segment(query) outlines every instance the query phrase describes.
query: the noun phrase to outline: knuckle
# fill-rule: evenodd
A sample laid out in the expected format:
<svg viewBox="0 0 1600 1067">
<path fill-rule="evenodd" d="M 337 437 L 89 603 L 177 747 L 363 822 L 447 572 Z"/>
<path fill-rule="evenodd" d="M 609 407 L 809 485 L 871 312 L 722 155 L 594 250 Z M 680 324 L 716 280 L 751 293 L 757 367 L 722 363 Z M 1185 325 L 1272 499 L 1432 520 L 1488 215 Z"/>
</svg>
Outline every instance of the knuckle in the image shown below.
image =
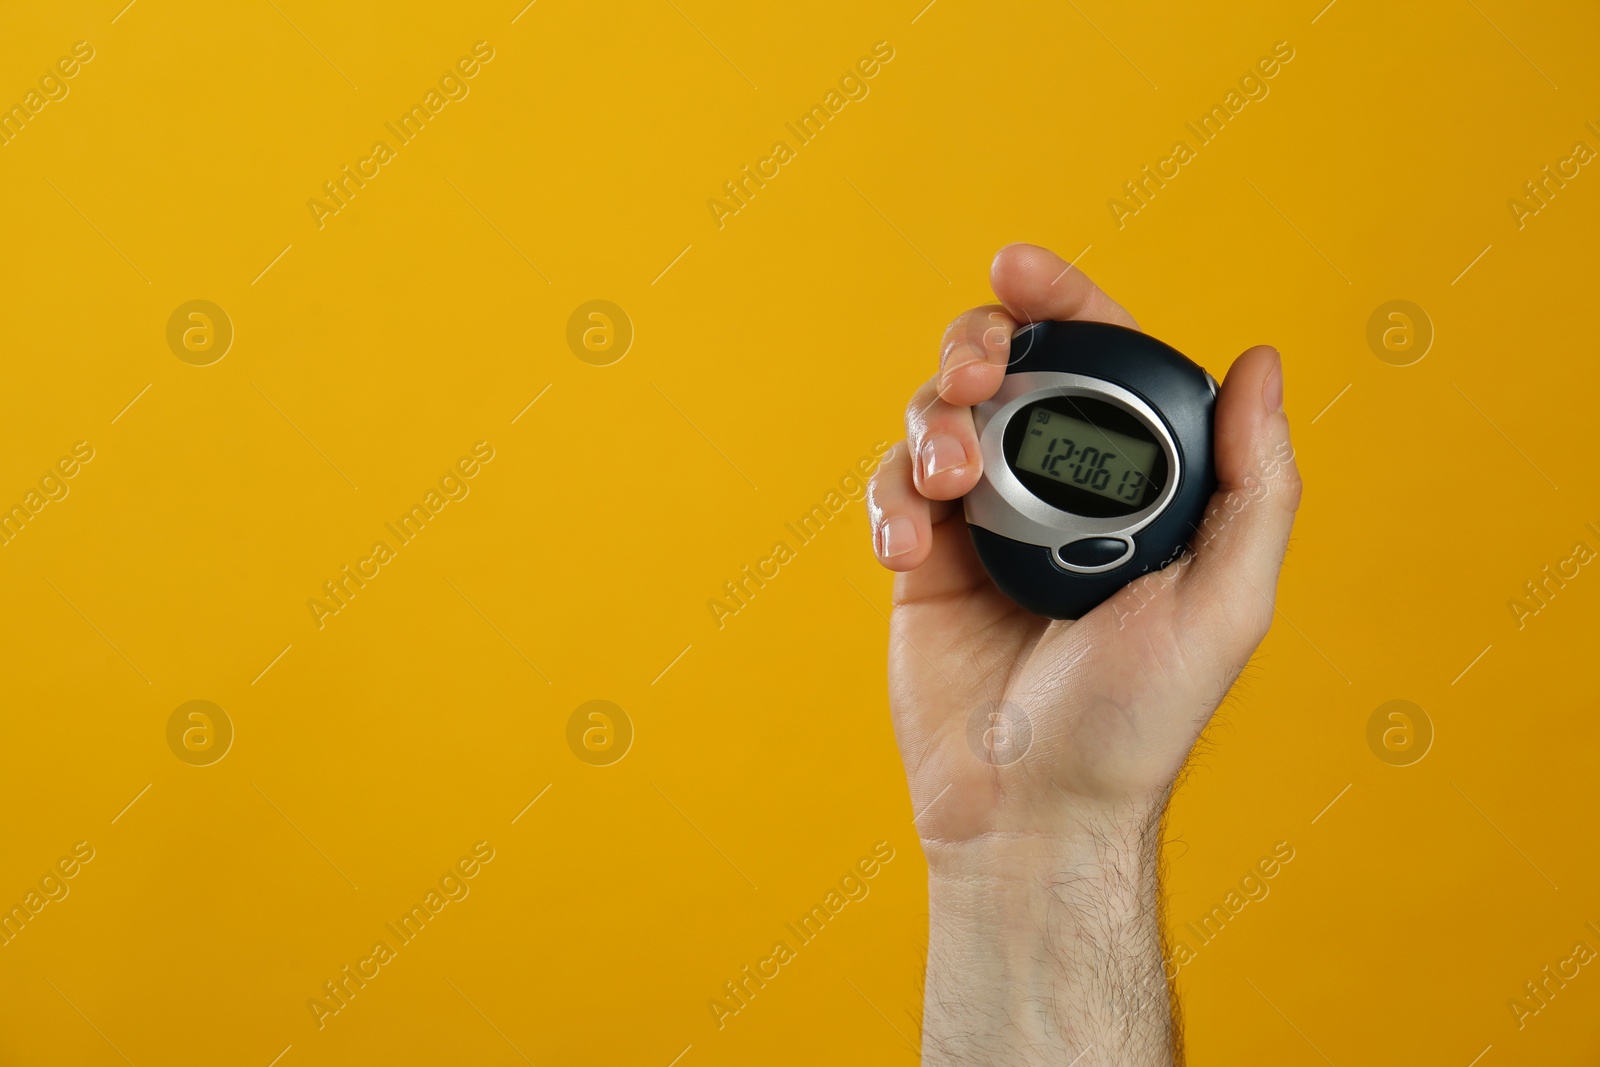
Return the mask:
<svg viewBox="0 0 1600 1067">
<path fill-rule="evenodd" d="M 1297 464 L 1290 464 L 1287 468 L 1281 492 L 1281 497 L 1285 510 L 1293 513 L 1298 511 L 1303 497 L 1303 482 Z"/>
<path fill-rule="evenodd" d="M 967 336 L 970 332 L 973 317 L 981 312 L 982 308 L 972 308 L 962 312 L 948 323 L 944 329 L 942 336 L 942 348 L 947 350 L 953 343 Z"/>
<path fill-rule="evenodd" d="M 878 467 L 869 481 L 869 485 L 881 484 L 886 485 L 890 484 L 900 470 L 905 466 L 908 453 L 908 440 L 902 439 L 892 446 L 881 458 Z"/>
<path fill-rule="evenodd" d="M 869 481 L 867 489 L 867 507 L 869 515 L 874 523 L 880 518 L 883 512 L 883 506 L 888 475 L 886 471 L 881 468 Z"/>
<path fill-rule="evenodd" d="M 937 393 L 925 385 L 915 393 L 907 403 L 904 418 L 908 439 L 916 439 L 925 431 L 928 421 L 929 409 L 938 402 Z"/>
</svg>

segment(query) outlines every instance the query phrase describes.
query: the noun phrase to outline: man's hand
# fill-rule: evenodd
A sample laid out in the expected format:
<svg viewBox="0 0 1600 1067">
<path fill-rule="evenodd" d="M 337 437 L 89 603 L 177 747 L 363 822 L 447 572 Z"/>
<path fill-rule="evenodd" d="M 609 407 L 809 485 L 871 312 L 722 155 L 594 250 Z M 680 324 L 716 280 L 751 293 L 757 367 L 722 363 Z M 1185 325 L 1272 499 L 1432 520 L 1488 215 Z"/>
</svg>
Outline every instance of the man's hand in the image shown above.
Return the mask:
<svg viewBox="0 0 1600 1067">
<path fill-rule="evenodd" d="M 908 440 L 894 447 L 872 480 L 869 501 L 876 554 L 896 577 L 889 669 L 891 708 L 930 872 L 930 945 L 924 1027 L 925 1063 L 1170 1065 L 1177 1054 L 1161 951 L 1157 873 L 1160 820 L 1170 791 L 1197 737 L 1269 628 L 1278 576 L 1301 490 L 1284 416 L 1281 360 L 1272 348 L 1253 347 L 1233 362 L 1217 398 L 1215 455 L 1220 486 L 1188 557 L 1131 585 L 1075 623 L 1029 615 L 995 589 L 974 553 L 959 502 L 981 476 L 981 456 L 970 407 L 993 396 L 1002 382 L 1014 331 L 1031 321 L 1087 318 L 1137 328 L 1133 319 L 1079 271 L 1044 248 L 1012 244 L 995 257 L 990 278 L 1000 304 L 975 308 L 953 321 L 943 338 L 939 372 L 915 392 L 907 411 Z"/>
</svg>

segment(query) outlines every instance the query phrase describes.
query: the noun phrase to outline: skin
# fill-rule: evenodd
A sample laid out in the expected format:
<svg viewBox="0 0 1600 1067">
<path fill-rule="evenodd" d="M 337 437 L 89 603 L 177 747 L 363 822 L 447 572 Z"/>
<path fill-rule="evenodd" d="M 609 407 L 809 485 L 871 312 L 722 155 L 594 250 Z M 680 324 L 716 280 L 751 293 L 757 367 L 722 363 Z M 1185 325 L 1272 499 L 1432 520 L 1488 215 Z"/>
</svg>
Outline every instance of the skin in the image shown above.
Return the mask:
<svg viewBox="0 0 1600 1067">
<path fill-rule="evenodd" d="M 997 304 L 972 309 L 949 324 L 941 344 L 939 371 L 915 392 L 906 412 L 907 437 L 886 456 L 868 491 L 875 554 L 896 575 L 889 660 L 891 709 L 930 877 L 930 937 L 924 1011 L 924 1064 L 1163 1066 L 1182 1062 L 1181 1031 L 1163 963 L 1159 875 L 1161 816 L 1195 742 L 1270 626 L 1277 581 L 1301 492 L 1283 404 L 1283 367 L 1274 348 L 1255 346 L 1236 358 L 1218 394 L 1214 439 L 1220 487 L 1188 555 L 1162 572 L 1136 582 L 1076 622 L 1048 620 L 1020 609 L 991 584 L 972 547 L 959 504 L 983 470 L 971 409 L 999 389 L 1016 328 L 1033 320 L 1088 319 L 1138 328 L 1132 317 L 1081 273 L 1047 249 L 1019 243 L 1000 250 L 990 269 Z"/>
</svg>

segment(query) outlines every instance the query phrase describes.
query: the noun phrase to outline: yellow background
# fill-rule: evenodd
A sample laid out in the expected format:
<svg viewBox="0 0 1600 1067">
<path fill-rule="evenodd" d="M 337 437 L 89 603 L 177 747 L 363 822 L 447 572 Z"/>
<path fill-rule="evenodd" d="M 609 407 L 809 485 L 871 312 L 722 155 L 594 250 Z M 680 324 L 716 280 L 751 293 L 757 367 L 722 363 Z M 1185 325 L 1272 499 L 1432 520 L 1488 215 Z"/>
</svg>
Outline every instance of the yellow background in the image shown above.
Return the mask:
<svg viewBox="0 0 1600 1067">
<path fill-rule="evenodd" d="M 97 54 L 0 156 L 5 242 L 0 264 L 0 501 L 16 503 L 82 439 L 96 456 L 0 555 L 4 661 L 0 902 L 16 904 L 78 840 L 96 856 L 0 955 L 0 1063 L 641 1063 L 913 1063 L 925 932 L 925 875 L 884 701 L 887 577 L 871 559 L 863 505 L 854 502 L 719 631 L 706 604 L 899 426 L 905 397 L 934 367 L 941 326 L 986 296 L 989 257 L 1012 239 L 1049 244 L 1079 263 L 1160 336 L 1219 374 L 1250 343 L 1280 345 L 1306 492 L 1273 633 L 1228 704 L 1172 814 L 1171 920 L 1195 922 L 1281 840 L 1296 857 L 1181 974 L 1193 1064 L 1592 1064 L 1600 979 L 1588 966 L 1520 1030 L 1506 1002 L 1583 940 L 1600 950 L 1592 672 L 1600 582 L 1586 567 L 1520 630 L 1507 603 L 1600 523 L 1594 452 L 1593 264 L 1600 181 L 1587 167 L 1520 229 L 1506 202 L 1580 140 L 1599 148 L 1594 7 L 1477 0 L 1210 5 L 825 3 L 779 9 L 704 0 L 346 5 L 95 0 L 9 7 L 0 37 L 0 102 L 18 101 L 80 39 Z M 870 888 L 720 1031 L 706 1005 L 880 840 L 897 850 Z M 306 604 L 481 439 L 496 455 L 427 530 L 319 631 Z M 307 1004 L 482 839 L 497 852 L 455 902 L 320 1031 Z M 305 205 L 481 39 L 495 59 L 322 230 Z M 1295 50 L 1270 87 L 1120 230 L 1106 204 L 1282 40 Z M 895 50 L 869 88 L 720 230 L 706 204 L 882 40 Z M 191 298 L 224 307 L 237 336 L 220 363 L 190 367 L 166 346 L 167 317 Z M 625 359 L 597 368 L 568 350 L 567 317 L 592 298 L 623 307 L 637 334 Z M 567 718 L 594 698 L 623 707 L 637 735 L 621 763 L 587 766 L 566 745 Z M 237 734 L 220 763 L 188 766 L 166 745 L 168 716 L 195 698 L 222 706 Z M 1368 348 L 1367 318 L 1393 298 L 1423 307 L 1437 334 L 1422 362 L 1395 368 Z M 1419 704 L 1437 734 L 1424 760 L 1395 768 L 1368 749 L 1367 719 L 1392 698 Z"/>
</svg>

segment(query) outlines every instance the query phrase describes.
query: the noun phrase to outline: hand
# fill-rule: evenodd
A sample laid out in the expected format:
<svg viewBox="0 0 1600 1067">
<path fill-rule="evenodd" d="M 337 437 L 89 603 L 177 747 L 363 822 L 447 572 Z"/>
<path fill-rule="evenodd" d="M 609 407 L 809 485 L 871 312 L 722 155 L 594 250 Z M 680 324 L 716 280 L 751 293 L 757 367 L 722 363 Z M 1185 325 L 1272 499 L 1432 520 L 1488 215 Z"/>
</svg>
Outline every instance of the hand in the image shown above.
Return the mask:
<svg viewBox="0 0 1600 1067">
<path fill-rule="evenodd" d="M 1266 632 L 1300 489 L 1282 406 L 1282 370 L 1277 352 L 1267 347 L 1250 348 L 1230 368 L 1217 400 L 1215 453 L 1220 487 L 1207 512 L 1216 517 L 1192 557 L 1129 587 L 1076 622 L 1052 621 L 1023 611 L 993 587 L 974 552 L 959 500 L 976 485 L 983 467 L 970 406 L 991 398 L 1002 382 L 1014 331 L 1037 320 L 1089 319 L 1138 328 L 1132 317 L 1081 273 L 1044 248 L 1012 244 L 994 259 L 990 279 L 1001 304 L 974 308 L 945 330 L 939 372 L 915 392 L 907 411 L 908 440 L 895 446 L 871 482 L 869 505 L 878 559 L 897 574 L 890 665 L 890 702 L 921 831 L 931 852 L 989 834 L 1046 833 L 1059 825 L 1068 806 L 1091 814 L 1161 805 L 1197 736 Z M 1006 767 L 979 757 L 969 745 L 969 722 L 1006 705 L 1026 716 L 1033 740 L 1025 758 Z"/>
<path fill-rule="evenodd" d="M 1133 318 L 1080 272 L 1044 248 L 1012 244 L 995 256 L 990 281 L 1000 302 L 963 313 L 944 332 L 939 373 L 917 390 L 907 408 L 907 438 L 885 457 L 868 493 L 875 551 L 883 565 L 896 572 L 889 669 L 891 710 L 933 885 L 928 1004 L 929 1041 L 934 1040 L 935 999 L 983 1000 L 959 980 L 943 993 L 940 959 L 952 951 L 987 973 L 1027 965 L 1027 925 L 1050 921 L 1034 892 L 1042 881 L 1060 899 L 1063 877 L 1087 888 L 1072 906 L 1100 909 L 1159 964 L 1154 848 L 1165 803 L 1197 737 L 1267 631 L 1300 487 L 1282 404 L 1282 367 L 1275 349 L 1252 347 L 1234 362 L 1218 393 L 1214 456 L 1220 485 L 1190 554 L 1158 574 L 1140 579 L 1074 623 L 1039 618 L 1018 607 L 993 587 L 974 551 L 959 501 L 977 482 L 983 467 L 970 406 L 992 397 L 1002 382 L 1014 331 L 1033 320 L 1090 319 L 1136 328 Z M 996 912 L 1011 905 L 1024 930 L 1013 951 L 978 942 L 1010 939 L 1019 929 Z M 1161 1028 L 1149 990 L 1121 995 L 1130 1003 L 1141 997 L 1149 1026 Z M 1063 1019 L 1059 1028 L 1093 1029 L 1085 1019 Z M 1020 725 L 1032 738 L 1019 759 Z M 982 1030 L 983 1021 L 965 1017 L 958 1026 Z M 1149 985 L 1149 973 L 1127 979 Z"/>
</svg>

